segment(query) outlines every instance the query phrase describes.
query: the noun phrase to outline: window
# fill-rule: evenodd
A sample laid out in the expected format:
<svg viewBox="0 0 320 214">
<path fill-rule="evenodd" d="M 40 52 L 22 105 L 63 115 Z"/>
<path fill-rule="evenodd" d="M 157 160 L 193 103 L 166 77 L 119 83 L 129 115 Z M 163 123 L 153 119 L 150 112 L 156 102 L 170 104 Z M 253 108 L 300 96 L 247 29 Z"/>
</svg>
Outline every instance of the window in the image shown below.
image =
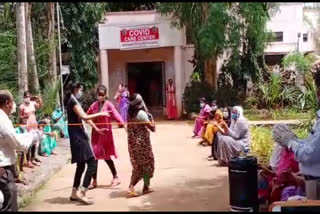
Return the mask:
<svg viewBox="0 0 320 214">
<path fill-rule="evenodd" d="M 275 42 L 282 42 L 283 40 L 283 32 L 274 32 L 275 36 Z"/>
<path fill-rule="evenodd" d="M 304 34 L 303 35 L 303 42 L 308 42 L 308 34 L 306 33 Z"/>
</svg>

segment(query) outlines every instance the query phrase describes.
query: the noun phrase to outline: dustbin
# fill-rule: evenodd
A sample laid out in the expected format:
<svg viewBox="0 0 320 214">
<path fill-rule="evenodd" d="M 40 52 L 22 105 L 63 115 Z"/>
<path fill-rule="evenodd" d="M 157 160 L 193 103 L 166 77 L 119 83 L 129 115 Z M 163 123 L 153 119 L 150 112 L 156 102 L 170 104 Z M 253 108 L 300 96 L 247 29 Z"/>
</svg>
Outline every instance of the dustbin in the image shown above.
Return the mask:
<svg viewBox="0 0 320 214">
<path fill-rule="evenodd" d="M 246 156 L 242 157 L 232 158 L 229 162 L 228 173 L 229 171 L 229 181 L 230 203 L 230 210 L 234 212 L 244 211 L 249 212 L 259 211 L 258 192 L 257 163 L 257 159 L 252 156 Z"/>
</svg>

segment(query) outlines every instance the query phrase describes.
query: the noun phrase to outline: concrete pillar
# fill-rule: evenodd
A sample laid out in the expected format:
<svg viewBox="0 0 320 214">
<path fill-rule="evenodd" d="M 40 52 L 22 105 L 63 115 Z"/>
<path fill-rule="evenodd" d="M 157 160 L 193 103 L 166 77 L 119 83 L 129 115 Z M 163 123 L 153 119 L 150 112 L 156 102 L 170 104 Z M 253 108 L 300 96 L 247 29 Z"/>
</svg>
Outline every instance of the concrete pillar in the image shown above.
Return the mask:
<svg viewBox="0 0 320 214">
<path fill-rule="evenodd" d="M 100 79 L 101 84 L 106 86 L 108 90 L 107 91 L 107 95 L 109 96 L 110 89 L 109 86 L 109 80 L 108 63 L 108 55 L 107 50 L 103 49 L 104 50 L 100 50 L 100 71 L 101 81 Z"/>
<path fill-rule="evenodd" d="M 178 117 L 181 117 L 182 113 L 183 92 L 184 91 L 183 86 L 183 51 L 181 46 L 175 46 L 174 49 L 174 62 L 175 76 L 174 81 L 175 79 L 176 93 L 176 99 L 177 105 Z"/>
</svg>

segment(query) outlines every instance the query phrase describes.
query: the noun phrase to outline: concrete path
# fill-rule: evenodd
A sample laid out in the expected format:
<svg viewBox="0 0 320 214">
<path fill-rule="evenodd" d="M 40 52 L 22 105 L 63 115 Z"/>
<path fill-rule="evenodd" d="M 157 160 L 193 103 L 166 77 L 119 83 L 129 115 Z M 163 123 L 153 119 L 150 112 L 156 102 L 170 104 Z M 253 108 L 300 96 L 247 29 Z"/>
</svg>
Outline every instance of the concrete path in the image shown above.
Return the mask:
<svg viewBox="0 0 320 214">
<path fill-rule="evenodd" d="M 210 147 L 201 147 L 197 145 L 198 139 L 191 139 L 193 125 L 188 125 L 185 121 L 177 122 L 161 123 L 157 125 L 156 133 L 151 134 L 152 145 L 155 157 L 155 174 L 151 184 L 155 192 L 135 198 L 126 198 L 127 189 L 130 179 L 131 169 L 127 147 L 127 135 L 123 129 L 114 129 L 114 136 L 119 157 L 115 162 L 122 183 L 119 187 L 108 188 L 112 177 L 107 165 L 102 161 L 99 162 L 98 177 L 99 188 L 88 191 L 88 197 L 92 198 L 95 204 L 90 206 L 85 206 L 81 205 L 77 202 L 70 202 L 69 198 L 71 191 L 75 169 L 75 165 L 68 164 L 61 170 L 51 178 L 48 182 L 37 194 L 30 205 L 20 211 L 152 211 L 229 211 L 229 196 L 228 175 L 227 168 L 223 167 L 217 167 L 215 162 L 208 162 L 206 159 L 210 152 Z M 142 183 L 137 184 L 137 190 L 140 194 L 142 187 Z"/>
</svg>

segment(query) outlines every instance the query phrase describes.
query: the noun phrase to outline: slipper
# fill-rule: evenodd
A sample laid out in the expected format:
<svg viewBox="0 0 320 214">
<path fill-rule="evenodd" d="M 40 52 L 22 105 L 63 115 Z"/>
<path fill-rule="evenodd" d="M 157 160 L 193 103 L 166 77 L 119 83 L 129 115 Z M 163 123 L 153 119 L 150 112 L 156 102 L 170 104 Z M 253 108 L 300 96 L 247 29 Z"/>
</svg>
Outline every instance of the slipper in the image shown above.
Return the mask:
<svg viewBox="0 0 320 214">
<path fill-rule="evenodd" d="M 121 184 L 121 181 L 118 179 L 114 179 L 116 180 L 113 180 L 110 186 L 113 187 L 117 186 Z"/>
<path fill-rule="evenodd" d="M 70 195 L 70 201 L 78 201 L 78 198 L 72 198 Z"/>
<path fill-rule="evenodd" d="M 128 197 L 138 197 L 139 196 L 137 192 L 136 194 L 136 191 L 128 191 Z"/>
<path fill-rule="evenodd" d="M 80 196 L 82 197 L 79 197 L 78 201 L 86 205 L 93 205 L 94 203 L 94 202 L 87 199 L 88 198 L 84 196 Z"/>
</svg>

